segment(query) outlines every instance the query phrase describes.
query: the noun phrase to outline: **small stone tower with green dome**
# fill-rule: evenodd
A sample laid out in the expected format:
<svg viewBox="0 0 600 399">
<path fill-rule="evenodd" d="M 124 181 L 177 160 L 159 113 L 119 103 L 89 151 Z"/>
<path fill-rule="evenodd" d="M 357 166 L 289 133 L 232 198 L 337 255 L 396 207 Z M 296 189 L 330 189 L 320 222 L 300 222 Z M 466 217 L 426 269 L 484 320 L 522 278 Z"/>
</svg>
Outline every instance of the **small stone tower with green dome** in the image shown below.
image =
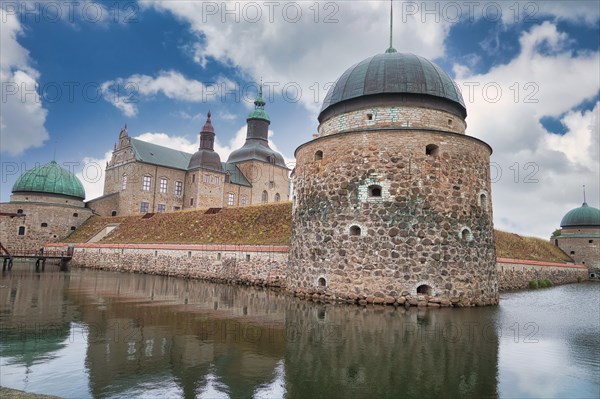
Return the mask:
<svg viewBox="0 0 600 399">
<path fill-rule="evenodd" d="M 59 241 L 75 230 L 92 215 L 92 211 L 84 205 L 85 191 L 81 182 L 74 174 L 61 166 L 54 160 L 47 164 L 35 167 L 23 173 L 13 185 L 11 198 L 9 203 L 0 204 L 0 211 L 11 216 L 0 218 L 0 240 L 4 246 L 10 250 L 36 250 L 42 247 L 47 243 Z"/>
<path fill-rule="evenodd" d="M 565 253 L 571 257 L 575 263 L 585 265 L 595 270 L 596 276 L 589 275 L 592 277 L 597 277 L 598 269 L 600 269 L 600 209 L 588 205 L 584 198 L 583 204 L 579 207 L 573 209 L 566 213 L 562 219 L 560 225 L 561 229 L 555 231 L 550 240 L 555 245 L 562 249 Z"/>
</svg>

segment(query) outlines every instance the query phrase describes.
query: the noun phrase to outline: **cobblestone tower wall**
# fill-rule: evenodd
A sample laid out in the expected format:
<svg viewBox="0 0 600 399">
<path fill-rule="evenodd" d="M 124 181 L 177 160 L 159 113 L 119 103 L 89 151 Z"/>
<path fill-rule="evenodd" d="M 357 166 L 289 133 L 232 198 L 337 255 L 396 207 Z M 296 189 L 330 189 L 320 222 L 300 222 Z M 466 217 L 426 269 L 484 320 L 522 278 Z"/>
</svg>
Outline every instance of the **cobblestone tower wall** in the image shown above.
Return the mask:
<svg viewBox="0 0 600 399">
<path fill-rule="evenodd" d="M 419 126 L 411 126 L 410 121 L 375 120 L 394 114 L 383 109 L 374 113 L 372 108 L 364 108 L 362 125 L 356 111 L 352 113 L 353 124 L 340 125 L 329 120 L 322 121 L 319 135 L 296 150 L 297 163 L 294 175 L 294 196 L 292 244 L 287 286 L 301 295 L 321 293 L 354 301 L 364 300 L 377 302 L 395 297 L 414 305 L 425 303 L 451 303 L 465 306 L 497 304 L 498 296 L 489 169 L 491 148 L 480 140 L 464 135 L 464 121 L 452 121 L 435 110 L 419 109 Z M 432 121 L 431 127 L 426 129 L 428 113 Z M 447 119 L 448 126 L 445 130 L 440 122 Z M 338 125 L 338 131 L 333 131 L 330 127 Z M 345 118 L 343 114 L 332 118 Z"/>
</svg>

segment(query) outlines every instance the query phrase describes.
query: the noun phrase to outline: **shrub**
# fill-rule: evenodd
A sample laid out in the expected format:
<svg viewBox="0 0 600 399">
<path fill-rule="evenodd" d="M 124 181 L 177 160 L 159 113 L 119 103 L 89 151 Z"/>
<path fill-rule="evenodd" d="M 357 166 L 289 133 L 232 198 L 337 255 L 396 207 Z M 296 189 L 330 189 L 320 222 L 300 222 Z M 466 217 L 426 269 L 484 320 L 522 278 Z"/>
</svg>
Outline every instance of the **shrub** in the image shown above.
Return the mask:
<svg viewBox="0 0 600 399">
<path fill-rule="evenodd" d="M 541 288 L 553 287 L 553 283 L 548 279 L 538 280 L 538 286 Z"/>
<path fill-rule="evenodd" d="M 532 289 L 537 289 L 539 288 L 538 281 L 536 280 L 533 280 L 529 281 L 529 288 Z"/>
<path fill-rule="evenodd" d="M 580 276 L 577 277 L 577 282 L 580 283 L 582 282 L 582 277 Z"/>
</svg>

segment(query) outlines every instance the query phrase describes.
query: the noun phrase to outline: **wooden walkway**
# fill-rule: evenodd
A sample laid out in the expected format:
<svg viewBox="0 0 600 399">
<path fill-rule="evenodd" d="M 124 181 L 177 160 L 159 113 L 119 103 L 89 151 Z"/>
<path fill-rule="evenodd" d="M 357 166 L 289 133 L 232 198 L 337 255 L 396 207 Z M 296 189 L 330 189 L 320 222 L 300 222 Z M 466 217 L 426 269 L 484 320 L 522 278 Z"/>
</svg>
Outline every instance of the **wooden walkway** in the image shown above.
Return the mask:
<svg viewBox="0 0 600 399">
<path fill-rule="evenodd" d="M 33 250 L 13 250 L 9 251 L 0 242 L 0 257 L 2 260 L 2 271 L 11 270 L 15 259 L 24 260 L 35 260 L 36 271 L 40 270 L 45 271 L 46 260 L 59 260 L 61 268 L 66 266 L 67 262 L 70 261 L 73 255 L 73 251 L 72 247 L 68 247 L 66 251 L 62 250 L 48 251 L 49 250 L 44 251 L 43 249 L 37 251 Z"/>
</svg>

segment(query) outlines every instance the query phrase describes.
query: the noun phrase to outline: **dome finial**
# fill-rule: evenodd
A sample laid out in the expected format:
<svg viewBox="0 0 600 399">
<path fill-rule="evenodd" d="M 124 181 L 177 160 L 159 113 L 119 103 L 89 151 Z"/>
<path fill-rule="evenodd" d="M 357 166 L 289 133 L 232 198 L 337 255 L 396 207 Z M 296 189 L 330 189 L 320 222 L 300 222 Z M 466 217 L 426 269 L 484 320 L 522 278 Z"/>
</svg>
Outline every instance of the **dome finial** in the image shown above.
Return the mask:
<svg viewBox="0 0 600 399">
<path fill-rule="evenodd" d="M 396 53 L 397 51 L 393 46 L 393 0 L 390 0 L 390 38 L 389 43 L 390 41 L 389 47 L 386 51 L 386 53 Z"/>
<path fill-rule="evenodd" d="M 583 197 L 584 201 L 583 204 L 586 205 L 587 205 L 586 198 L 585 185 L 583 185 Z"/>
</svg>

